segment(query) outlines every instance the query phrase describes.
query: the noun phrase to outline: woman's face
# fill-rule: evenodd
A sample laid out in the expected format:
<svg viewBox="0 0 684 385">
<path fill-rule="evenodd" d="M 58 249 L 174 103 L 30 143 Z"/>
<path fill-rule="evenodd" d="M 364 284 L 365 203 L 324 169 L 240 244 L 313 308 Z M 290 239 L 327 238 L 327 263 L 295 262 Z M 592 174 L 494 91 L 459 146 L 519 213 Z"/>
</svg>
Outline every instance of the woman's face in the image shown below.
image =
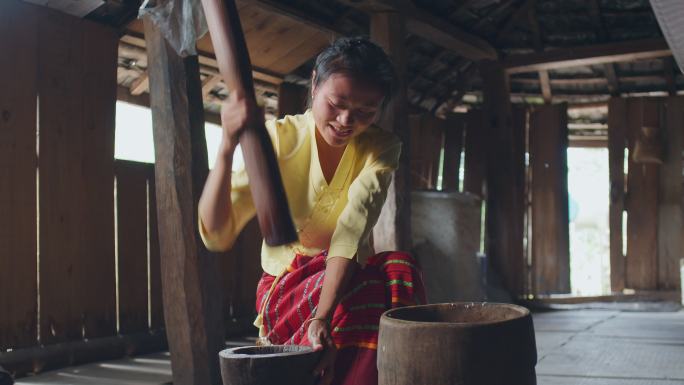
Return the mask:
<svg viewBox="0 0 684 385">
<path fill-rule="evenodd" d="M 384 96 L 381 89 L 375 85 L 342 73 L 332 74 L 332 75 L 317 87 L 312 86 L 312 111 L 318 132 L 328 145 L 335 147 L 343 147 L 353 138 L 366 130 L 375 120 L 380 110 L 381 104 Z"/>
</svg>

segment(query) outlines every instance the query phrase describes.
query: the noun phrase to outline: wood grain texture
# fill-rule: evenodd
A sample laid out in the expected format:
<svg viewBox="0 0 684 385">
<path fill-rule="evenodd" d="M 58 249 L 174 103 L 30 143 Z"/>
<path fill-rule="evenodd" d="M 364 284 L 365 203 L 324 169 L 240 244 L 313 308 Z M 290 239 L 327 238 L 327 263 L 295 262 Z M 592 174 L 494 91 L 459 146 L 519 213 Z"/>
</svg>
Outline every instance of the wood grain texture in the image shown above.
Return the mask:
<svg viewBox="0 0 684 385">
<path fill-rule="evenodd" d="M 149 268 L 150 312 L 150 330 L 159 330 L 164 328 L 164 317 L 162 291 L 161 272 L 160 249 L 158 228 L 155 180 L 155 168 L 153 164 L 148 167 L 148 203 L 149 239 Z"/>
<path fill-rule="evenodd" d="M 625 207 L 625 179 L 624 160 L 626 144 L 627 114 L 627 100 L 620 98 L 610 98 L 608 112 L 608 145 L 610 192 L 609 214 L 610 248 L 610 269 L 611 291 L 620 293 L 625 287 L 625 256 L 623 250 L 623 214 Z"/>
<path fill-rule="evenodd" d="M 524 151 L 524 122 L 514 117 L 510 101 L 508 80 L 503 68 L 499 62 L 480 62 L 480 70 L 483 80 L 483 112 L 486 137 L 486 181 L 487 185 L 486 210 L 486 250 L 491 267 L 501 277 L 504 287 L 514 296 L 520 295 L 525 291 L 524 284 L 525 261 L 523 252 L 524 218 L 525 207 L 524 202 Z"/>
<path fill-rule="evenodd" d="M 411 134 L 411 152 L 410 156 L 411 172 L 411 186 L 412 190 L 432 190 L 436 189 L 439 170 L 440 153 L 442 149 L 446 122 L 442 119 L 438 118 L 431 114 L 425 113 L 418 116 L 412 117 L 410 126 Z"/>
<path fill-rule="evenodd" d="M 208 171 L 202 112 L 201 85 L 197 56 L 181 59 L 166 42 L 161 33 L 149 20 L 145 19 L 145 35 L 149 56 L 156 59 L 150 62 L 149 72 L 155 148 L 155 184 L 163 295 L 165 325 L 171 354 L 174 384 L 220 384 L 218 353 L 223 346 L 222 294 L 219 277 L 218 260 L 209 255 L 198 239 L 197 205 L 203 183 Z"/>
<path fill-rule="evenodd" d="M 74 339 L 113 335 L 115 331 L 115 302 L 113 220 L 113 169 L 114 117 L 116 94 L 116 70 L 117 36 L 113 30 L 56 12 L 45 10 L 39 25 L 39 92 L 40 152 L 39 156 L 40 273 L 41 342 L 48 343 Z"/>
<path fill-rule="evenodd" d="M 459 177 L 462 149 L 463 151 L 463 136 L 465 121 L 464 123 L 465 116 L 452 116 L 447 117 L 446 127 L 444 131 L 444 152 L 442 182 L 442 189 L 446 191 L 459 191 Z"/>
<path fill-rule="evenodd" d="M 147 192 L 148 170 L 148 164 L 118 160 L 115 165 L 116 185 L 116 197 L 118 261 L 119 333 L 123 334 L 148 330 L 148 253 Z"/>
<path fill-rule="evenodd" d="M 567 110 L 565 105 L 545 105 L 534 110 L 530 119 L 530 130 L 529 134 L 531 175 L 531 202 L 533 290 L 535 294 L 570 293 L 569 227 L 567 177 Z"/>
<path fill-rule="evenodd" d="M 386 51 L 394 63 L 398 78 L 397 92 L 386 108 L 382 118 L 379 124 L 383 129 L 394 132 L 402 142 L 402 147 L 398 170 L 394 171 L 393 180 L 388 190 L 386 200 L 373 233 L 374 248 L 376 252 L 388 250 L 411 250 L 410 207 L 410 133 L 408 125 L 408 103 L 406 95 L 406 71 L 405 20 L 401 14 L 393 12 L 376 13 L 371 16 L 371 39 Z"/>
<path fill-rule="evenodd" d="M 0 52 L 12 56 L 12 60 L 0 59 L 0 213 L 0 282 L 2 286 L 0 293 L 0 351 L 10 348 L 28 347 L 37 343 L 37 239 L 36 178 L 37 160 L 36 156 L 37 46 L 37 26 L 38 20 L 37 7 L 16 0 L 0 1 Z"/>
<path fill-rule="evenodd" d="M 627 250 L 625 274 L 625 286 L 632 289 L 645 290 L 657 290 L 657 256 L 658 246 L 657 237 L 658 215 L 658 199 L 660 179 L 659 172 L 659 165 L 635 163 L 632 158 L 635 140 L 640 129 L 645 124 L 660 126 L 659 101 L 651 98 L 635 98 L 628 100 L 627 117 L 627 131 L 629 143 L 628 186 L 627 193 L 628 198 L 626 204 L 628 213 L 627 230 Z"/>
<path fill-rule="evenodd" d="M 682 217 L 682 153 L 684 137 L 684 97 L 670 97 L 664 100 L 665 116 L 665 121 L 662 126 L 664 139 L 665 161 L 660 169 L 660 188 L 658 222 L 658 290 L 675 290 L 680 289 L 681 283 L 679 272 L 679 259 L 684 258 L 682 236 L 684 221 Z"/>
<path fill-rule="evenodd" d="M 483 117 L 482 110 L 473 109 L 468 112 L 466 117 L 465 138 L 464 177 L 464 184 L 463 191 L 471 193 L 484 198 L 484 185 L 486 169 L 486 135 Z"/>
<path fill-rule="evenodd" d="M 306 105 L 308 97 L 308 88 L 292 83 L 283 82 L 279 85 L 278 94 L 278 117 L 281 118 L 287 115 L 295 115 L 303 113 L 306 109 Z"/>
</svg>

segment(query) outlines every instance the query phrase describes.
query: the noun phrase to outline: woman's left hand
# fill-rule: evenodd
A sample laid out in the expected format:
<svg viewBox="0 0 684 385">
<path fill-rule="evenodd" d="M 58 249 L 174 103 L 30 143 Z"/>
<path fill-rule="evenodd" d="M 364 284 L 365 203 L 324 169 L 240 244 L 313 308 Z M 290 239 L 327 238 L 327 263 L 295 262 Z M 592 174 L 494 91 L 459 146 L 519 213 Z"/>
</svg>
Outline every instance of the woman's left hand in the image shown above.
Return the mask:
<svg viewBox="0 0 684 385">
<path fill-rule="evenodd" d="M 334 366 L 337 350 L 332 337 L 329 323 L 319 319 L 314 319 L 309 323 L 308 332 L 308 339 L 311 341 L 314 351 L 323 351 L 323 355 L 314 371 L 315 376 L 323 375 L 317 385 L 329 385 L 333 379 L 334 371 Z"/>
</svg>

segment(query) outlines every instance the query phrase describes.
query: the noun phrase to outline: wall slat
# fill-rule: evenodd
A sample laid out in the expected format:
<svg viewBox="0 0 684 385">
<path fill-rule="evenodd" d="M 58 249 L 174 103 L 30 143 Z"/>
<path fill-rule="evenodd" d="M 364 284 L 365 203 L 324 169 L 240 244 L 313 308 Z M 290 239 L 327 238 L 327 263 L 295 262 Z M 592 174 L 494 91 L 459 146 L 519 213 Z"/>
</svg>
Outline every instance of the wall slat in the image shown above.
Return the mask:
<svg viewBox="0 0 684 385">
<path fill-rule="evenodd" d="M 565 105 L 545 105 L 533 111 L 530 119 L 529 146 L 531 173 L 532 251 L 533 289 L 535 294 L 566 293 L 570 292 L 569 231 L 568 195 L 567 182 L 567 147 L 568 143 L 567 120 L 567 111 Z"/>
<path fill-rule="evenodd" d="M 635 139 L 643 124 L 654 124 L 659 127 L 659 99 L 648 98 L 628 99 L 627 117 L 630 159 L 628 165 L 628 190 L 627 209 L 628 213 L 627 234 L 626 280 L 625 284 L 627 288 L 642 290 L 657 290 L 657 250 L 658 198 L 660 165 L 635 163 L 632 158 L 634 147 Z"/>
<path fill-rule="evenodd" d="M 444 131 L 444 152 L 442 184 L 442 189 L 448 191 L 459 191 L 459 172 L 463 143 L 464 118 L 460 116 L 450 116 L 447 120 L 446 127 Z"/>
<path fill-rule="evenodd" d="M 113 217 L 113 147 L 116 80 L 116 35 L 113 30 L 57 12 L 45 10 L 39 26 L 39 101 L 40 133 L 39 156 L 40 178 L 39 182 L 40 216 L 40 271 L 41 343 L 51 343 L 74 339 L 112 335 L 115 331 L 115 303 Z"/>
<path fill-rule="evenodd" d="M 36 344 L 37 300 L 37 286 L 36 273 L 37 265 L 36 192 L 36 109 L 37 17 L 34 6 L 15 0 L 0 1 L 0 51 L 9 56 L 0 60 L 0 214 L 0 284 L 0 352 L 8 348 L 26 347 Z"/>
<path fill-rule="evenodd" d="M 473 109 L 468 112 L 466 119 L 464 171 L 464 192 L 469 192 L 478 196 L 483 197 L 483 185 L 485 177 L 486 164 L 485 132 L 482 120 L 482 111 Z"/>
<path fill-rule="evenodd" d="M 625 287 L 625 256 L 623 252 L 623 214 L 625 203 L 624 184 L 625 180 L 624 159 L 624 154 L 626 146 L 626 128 L 627 100 L 622 98 L 611 98 L 608 111 L 608 140 L 609 162 L 610 196 L 609 217 L 610 239 L 610 267 L 611 291 L 620 293 Z"/>
<path fill-rule="evenodd" d="M 116 176 L 116 187 L 118 246 L 118 276 L 119 314 L 119 333 L 123 334 L 144 331 L 148 330 L 148 296 L 147 251 L 147 192 L 148 168 L 146 164 L 124 161 L 117 161 L 115 170 Z"/>
</svg>

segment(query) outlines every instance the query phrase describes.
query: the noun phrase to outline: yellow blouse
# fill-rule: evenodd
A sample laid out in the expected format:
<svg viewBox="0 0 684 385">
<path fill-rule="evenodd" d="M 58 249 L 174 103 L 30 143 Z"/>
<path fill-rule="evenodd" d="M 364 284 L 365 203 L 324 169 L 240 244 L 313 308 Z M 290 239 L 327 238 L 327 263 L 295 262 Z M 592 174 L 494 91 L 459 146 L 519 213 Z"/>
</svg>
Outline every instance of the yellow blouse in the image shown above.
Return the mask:
<svg viewBox="0 0 684 385">
<path fill-rule="evenodd" d="M 397 168 L 402 142 L 394 135 L 373 125 L 349 142 L 331 181 L 327 183 L 320 166 L 315 136 L 315 123 L 311 110 L 302 114 L 266 122 L 266 127 L 272 140 L 282 177 L 291 214 L 299 236 L 299 241 L 288 245 L 272 247 L 262 243 L 261 262 L 263 270 L 267 273 L 276 276 L 280 275 L 294 259 L 295 253 L 313 256 L 328 248 L 328 257 L 355 258 L 362 266 L 373 252 L 369 237 L 383 206 L 393 170 Z M 246 171 L 242 168 L 232 173 L 231 212 L 225 227 L 215 232 L 208 232 L 199 218 L 199 232 L 206 247 L 213 251 L 224 251 L 230 249 L 242 229 L 255 214 Z"/>
</svg>

